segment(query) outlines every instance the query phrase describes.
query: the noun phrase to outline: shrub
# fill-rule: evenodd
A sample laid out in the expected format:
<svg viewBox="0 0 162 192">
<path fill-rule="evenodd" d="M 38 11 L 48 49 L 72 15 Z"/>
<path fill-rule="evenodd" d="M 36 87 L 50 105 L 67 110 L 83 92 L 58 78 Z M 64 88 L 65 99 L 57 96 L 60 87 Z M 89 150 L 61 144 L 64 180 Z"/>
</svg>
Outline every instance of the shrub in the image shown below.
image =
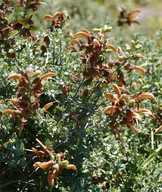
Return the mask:
<svg viewBox="0 0 162 192">
<path fill-rule="evenodd" d="M 30 10 L 34 11 L 39 8 L 41 1 L 18 1 L 19 5 L 5 0 L 0 4 L 0 20 L 1 24 L 0 41 L 0 64 L 1 73 L 0 102 L 1 110 L 0 129 L 1 133 L 0 140 L 0 175 L 1 179 L 0 188 L 3 191 L 99 191 L 107 190 L 116 191 L 160 191 L 160 156 L 161 148 L 160 141 L 161 133 L 160 76 L 160 54 L 158 41 L 154 41 L 136 34 L 130 43 L 118 45 L 110 36 L 111 27 L 106 25 L 101 28 L 94 28 L 93 32 L 83 29 L 75 34 L 72 39 L 64 35 L 64 24 L 68 16 L 66 12 L 58 12 L 53 15 L 45 14 L 44 19 L 51 19 L 51 26 L 46 30 L 41 30 L 33 35 L 33 22 Z M 23 14 L 13 21 L 9 21 L 7 11 L 23 8 Z M 44 149 L 39 150 L 37 143 Z M 160 39 L 160 32 L 156 37 Z"/>
</svg>

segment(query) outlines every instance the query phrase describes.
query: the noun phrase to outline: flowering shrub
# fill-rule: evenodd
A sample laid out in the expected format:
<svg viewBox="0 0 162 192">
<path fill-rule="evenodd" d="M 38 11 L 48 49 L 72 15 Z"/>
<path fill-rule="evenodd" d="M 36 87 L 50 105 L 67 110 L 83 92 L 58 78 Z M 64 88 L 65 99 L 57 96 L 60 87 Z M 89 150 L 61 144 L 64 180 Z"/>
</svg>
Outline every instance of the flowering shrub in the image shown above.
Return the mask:
<svg viewBox="0 0 162 192">
<path fill-rule="evenodd" d="M 160 101 L 161 97 L 160 80 L 160 57 L 159 44 L 137 34 L 131 42 L 118 44 L 110 35 L 112 28 L 108 24 L 101 28 L 94 28 L 93 32 L 83 29 L 71 38 L 64 35 L 64 24 L 69 17 L 66 11 L 58 12 L 53 15 L 46 13 L 42 19 L 52 20 L 49 30 L 41 30 L 33 35 L 33 25 L 31 11 L 37 10 L 42 3 L 41 1 L 30 1 L 26 0 L 15 2 L 4 0 L 0 5 L 0 20 L 3 24 L 0 34 L 0 69 L 1 73 L 0 102 L 0 129 L 1 133 L 0 140 L 0 190 L 5 191 L 107 191 L 160 191 L 160 155 L 161 147 L 160 143 L 161 131 L 161 108 Z M 9 11 L 16 9 L 23 9 L 23 14 L 13 21 L 8 21 Z M 160 39 L 160 34 L 156 37 Z M 15 81 L 19 81 L 16 86 Z"/>
<path fill-rule="evenodd" d="M 14 115 L 14 121 L 17 115 L 20 119 L 21 123 L 19 131 L 19 136 L 21 136 L 22 131 L 24 124 L 25 126 L 28 122 L 27 117 L 31 115 L 35 115 L 37 111 L 40 106 L 39 101 L 39 99 L 38 99 L 42 92 L 42 86 L 43 88 L 42 80 L 47 79 L 45 78 L 51 77 L 55 75 L 54 73 L 47 73 L 44 75 L 40 77 L 35 77 L 39 74 L 39 70 L 34 73 L 32 68 L 31 67 L 27 67 L 25 71 L 26 71 L 23 75 L 17 74 L 13 74 L 8 77 L 8 79 L 17 79 L 19 80 L 19 84 L 15 87 L 17 87 L 19 92 L 17 94 L 17 100 L 11 99 L 10 98 L 10 102 L 16 107 L 16 110 L 6 109 L 1 115 L 12 114 Z M 51 105 L 51 103 L 49 103 L 44 106 L 45 107 L 43 108 L 47 110 Z"/>
</svg>

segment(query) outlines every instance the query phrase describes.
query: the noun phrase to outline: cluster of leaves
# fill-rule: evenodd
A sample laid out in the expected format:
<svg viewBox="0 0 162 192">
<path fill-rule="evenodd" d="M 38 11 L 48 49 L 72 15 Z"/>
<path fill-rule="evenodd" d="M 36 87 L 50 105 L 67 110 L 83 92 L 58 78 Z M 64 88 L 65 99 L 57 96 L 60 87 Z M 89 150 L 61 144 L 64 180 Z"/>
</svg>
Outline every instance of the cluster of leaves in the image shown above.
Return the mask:
<svg viewBox="0 0 162 192">
<path fill-rule="evenodd" d="M 117 46 L 109 36 L 112 27 L 106 25 L 102 28 L 95 28 L 92 33 L 85 29 L 75 34 L 73 39 L 66 39 L 63 33 L 65 21 L 68 17 L 67 12 L 56 12 L 54 16 L 47 14 L 43 18 L 53 20 L 48 31 L 40 30 L 33 40 L 31 33 L 27 33 L 27 38 L 19 32 L 26 28 L 23 24 L 13 37 L 10 31 L 1 43 L 0 64 L 1 73 L 0 102 L 1 111 L 0 128 L 1 133 L 0 142 L 0 175 L 1 179 L 0 188 L 4 191 L 49 191 L 48 183 L 53 191 L 100 191 L 104 190 L 121 191 L 140 191 L 159 190 L 160 182 L 160 150 L 161 112 L 159 88 L 155 88 L 154 84 L 160 87 L 159 83 L 154 80 L 160 77 L 159 68 L 152 65 L 160 63 L 160 54 L 156 46 L 150 41 L 142 39 L 138 36 L 129 44 Z M 24 8 L 24 19 L 27 15 L 29 10 L 36 10 L 41 2 L 37 1 L 18 1 L 18 5 Z M 4 46 L 4 40 L 10 40 L 12 36 L 14 44 L 8 48 Z M 38 144 L 44 149 L 38 151 L 35 146 L 35 137 Z M 9 83 L 9 79 L 15 79 L 20 81 L 15 88 L 15 80 Z M 10 5 L 11 1 L 3 1 L 6 7 Z M 150 85 L 154 79 L 153 86 L 147 88 L 143 85 Z M 48 171 L 48 180 L 45 174 L 41 169 Z M 34 153 L 39 157 L 39 161 L 35 159 Z M 145 67 L 140 64 L 151 63 Z M 141 113 L 151 118 L 146 119 Z M 19 136 L 16 134 L 19 126 Z M 44 80 L 49 77 L 48 83 Z M 11 113 L 14 117 L 9 119 Z M 7 55 L 12 51 L 12 56 Z M 150 70 L 155 71 L 150 75 Z M 65 160 L 65 155 L 70 160 Z M 144 80 L 140 79 L 142 74 Z"/>
</svg>

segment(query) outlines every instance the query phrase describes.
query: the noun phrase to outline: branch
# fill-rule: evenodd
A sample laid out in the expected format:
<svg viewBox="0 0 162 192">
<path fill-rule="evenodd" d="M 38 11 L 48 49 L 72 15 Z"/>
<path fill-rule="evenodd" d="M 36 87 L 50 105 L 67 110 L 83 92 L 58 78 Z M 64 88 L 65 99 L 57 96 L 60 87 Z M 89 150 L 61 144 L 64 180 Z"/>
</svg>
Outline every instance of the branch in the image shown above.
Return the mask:
<svg viewBox="0 0 162 192">
<path fill-rule="evenodd" d="M 1 184 L 0 189 L 1 189 L 8 185 L 15 183 L 26 183 L 24 184 L 28 183 L 27 184 L 32 181 L 34 180 L 30 180 L 29 182 L 18 180 L 14 181 L 13 181 L 3 184 Z M 37 184 L 31 183 L 31 185 L 35 185 Z"/>
<path fill-rule="evenodd" d="M 86 78 L 83 78 L 80 84 L 75 93 L 73 97 L 77 97 L 76 96 L 78 93 L 85 79 Z M 70 106 L 72 102 L 71 99 L 70 101 L 66 108 L 63 112 L 61 118 L 62 119 L 64 114 L 66 113 Z M 56 124 L 57 125 L 58 124 L 60 120 L 58 120 Z"/>
</svg>

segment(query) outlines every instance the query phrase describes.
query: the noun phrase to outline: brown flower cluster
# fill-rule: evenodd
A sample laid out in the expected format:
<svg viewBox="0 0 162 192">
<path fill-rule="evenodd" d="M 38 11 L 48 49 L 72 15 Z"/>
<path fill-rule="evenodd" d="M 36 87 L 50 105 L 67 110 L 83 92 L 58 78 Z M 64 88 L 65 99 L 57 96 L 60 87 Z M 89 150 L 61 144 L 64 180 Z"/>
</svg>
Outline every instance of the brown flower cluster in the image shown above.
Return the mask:
<svg viewBox="0 0 162 192">
<path fill-rule="evenodd" d="M 28 117 L 32 114 L 38 112 L 36 111 L 40 108 L 39 99 L 40 94 L 41 96 L 42 91 L 43 83 L 42 85 L 42 80 L 46 79 L 46 78 L 54 76 L 55 74 L 51 72 L 52 73 L 48 73 L 40 77 L 36 77 L 41 73 L 38 71 L 34 72 L 32 68 L 31 67 L 27 67 L 24 74 L 13 74 L 8 77 L 8 79 L 18 79 L 19 81 L 18 85 L 16 87 L 18 90 L 17 94 L 16 99 L 10 99 L 10 101 L 14 106 L 17 109 L 11 110 L 13 109 L 8 109 L 3 112 L 2 115 L 10 114 L 14 114 L 13 115 L 15 121 L 16 117 L 20 118 L 21 123 L 19 131 L 19 136 L 21 135 L 24 125 L 27 125 L 28 121 Z M 48 104 L 44 106 L 44 109 L 47 110 L 51 105 L 52 104 Z"/>
<path fill-rule="evenodd" d="M 133 23 L 140 24 L 139 21 L 136 20 L 136 16 L 133 14 L 141 12 L 141 9 L 135 8 L 137 9 L 134 9 L 128 13 L 126 11 L 125 7 L 121 7 L 120 10 L 120 15 L 119 13 L 117 24 L 118 22 L 118 26 L 123 26 L 126 22 L 126 24 L 131 25 Z"/>
<path fill-rule="evenodd" d="M 13 7 L 10 1 L 5 1 L 2 3 L 0 3 L 0 45 L 3 44 L 5 48 L 9 48 L 11 43 L 13 42 L 9 42 L 8 39 L 9 36 L 12 29 L 11 26 L 11 24 L 6 16 L 6 14 L 11 13 L 12 13 L 13 9 Z"/>
<path fill-rule="evenodd" d="M 80 55 L 80 58 L 82 62 L 82 64 L 86 64 L 90 66 L 93 66 L 102 65 L 104 61 L 104 59 L 105 58 L 101 57 L 101 53 L 103 53 L 105 49 L 106 45 L 106 41 L 102 33 L 98 33 L 97 36 L 95 36 L 87 30 L 86 29 L 82 29 L 81 32 L 76 33 L 75 36 L 75 37 L 80 38 L 84 38 L 88 41 L 84 41 L 83 39 L 73 39 L 71 42 L 71 46 L 69 47 L 73 50 L 71 51 L 77 51 L 77 49 L 75 47 L 76 43 L 78 46 L 80 51 L 85 50 L 85 52 L 86 58 L 84 55 Z"/>
<path fill-rule="evenodd" d="M 31 1 L 25 0 L 18 0 L 18 1 L 17 5 L 19 5 L 23 7 L 26 7 L 27 12 L 29 9 L 33 9 L 31 10 L 35 11 L 39 8 L 36 7 L 41 4 L 40 0 L 29 0 Z"/>
<path fill-rule="evenodd" d="M 48 171 L 48 182 L 52 189 L 54 185 L 54 180 L 57 179 L 57 180 L 59 179 L 58 176 L 62 173 L 63 169 L 71 169 L 77 171 L 77 169 L 75 165 L 71 164 L 66 160 L 65 159 L 65 154 L 61 152 L 55 155 L 53 153 L 54 151 L 50 148 L 49 148 L 44 145 L 37 139 L 35 140 L 40 144 L 43 149 L 43 151 L 38 151 L 34 148 L 32 148 L 32 151 L 37 154 L 40 158 L 41 161 L 44 159 L 42 159 L 45 155 L 50 157 L 51 160 L 45 162 L 37 162 L 33 164 L 34 168 L 40 168 L 44 170 Z"/>
<path fill-rule="evenodd" d="M 80 58 L 83 68 L 81 71 L 86 80 L 86 84 L 90 84 L 94 78 L 98 79 L 100 77 L 104 77 L 107 83 L 112 81 L 114 76 L 109 68 L 109 66 L 104 64 L 105 60 L 104 56 L 106 52 L 107 49 L 111 50 L 116 53 L 116 49 L 113 45 L 107 44 L 107 40 L 105 38 L 105 33 L 111 29 L 107 27 L 107 28 L 102 29 L 98 31 L 102 31 L 96 34 L 96 36 L 92 33 L 85 29 L 83 29 L 79 32 L 75 34 L 75 37 L 80 38 L 71 40 L 71 45 L 68 47 L 73 51 L 71 52 L 84 51 L 84 54 L 80 54 Z"/>
<path fill-rule="evenodd" d="M 54 16 L 47 14 L 43 17 L 43 19 L 52 20 L 51 27 L 50 25 L 50 30 L 53 31 L 53 28 L 57 28 L 55 29 L 62 28 L 63 26 L 63 25 L 68 17 L 69 17 L 67 11 L 65 10 L 61 12 L 56 12 L 54 15 Z"/>
<path fill-rule="evenodd" d="M 86 80 L 85 84 L 91 84 L 92 80 L 95 78 L 97 79 L 102 77 L 104 79 L 102 85 L 106 86 L 110 83 L 117 80 L 122 84 L 125 85 L 126 83 L 126 79 L 123 73 L 120 69 L 122 66 L 128 73 L 130 72 L 134 69 L 141 73 L 142 75 L 146 75 L 144 69 L 140 67 L 133 64 L 131 64 L 126 60 L 128 60 L 130 56 L 126 56 L 126 55 L 120 47 L 116 49 L 113 45 L 109 44 L 105 36 L 106 32 L 111 30 L 110 27 L 103 27 L 105 28 L 98 29 L 94 29 L 95 32 L 98 32 L 96 36 L 92 33 L 85 29 L 82 29 L 81 32 L 76 33 L 75 36 L 79 39 L 72 39 L 71 41 L 71 45 L 68 47 L 74 52 L 81 51 L 84 53 L 80 53 L 81 66 L 82 64 L 83 68 L 81 71 Z M 111 51 L 116 54 L 118 58 L 116 60 L 112 60 L 110 59 L 108 63 L 105 63 L 105 56 L 109 54 L 110 50 Z M 139 60 L 143 56 L 139 53 L 138 53 L 131 55 L 132 59 L 135 60 Z"/>
<path fill-rule="evenodd" d="M 118 86 L 117 84 L 113 84 L 113 88 L 115 92 L 115 94 L 114 95 L 110 93 L 106 93 L 105 96 L 107 98 L 112 102 L 112 105 L 107 107 L 104 111 L 104 112 L 110 119 L 110 127 L 114 129 L 119 137 L 120 137 L 120 130 L 119 126 L 122 125 L 127 125 L 131 128 L 132 132 L 133 130 L 138 131 L 138 130 L 133 124 L 134 121 L 137 122 L 142 120 L 140 113 L 145 113 L 147 116 L 155 118 L 154 117 L 150 110 L 143 108 L 141 110 L 140 105 L 141 101 L 142 101 L 145 99 L 152 100 L 150 99 L 155 99 L 153 95 L 151 93 L 143 92 L 137 95 L 132 96 L 129 91 L 125 89 L 124 85 L 122 86 Z"/>
<path fill-rule="evenodd" d="M 15 58 L 15 54 L 12 48 L 15 43 L 15 37 L 18 36 L 23 36 L 25 40 L 26 39 L 32 38 L 32 40 L 36 40 L 36 36 L 31 32 L 33 25 L 32 16 L 34 15 L 28 15 L 27 13 L 31 8 L 33 11 L 37 10 L 37 6 L 40 4 L 40 0 L 34 0 L 30 1 L 24 0 L 19 0 L 17 4 L 17 6 L 25 7 L 24 8 L 24 17 L 19 18 L 10 22 L 9 21 L 7 17 L 7 15 L 12 13 L 14 9 L 14 4 L 13 2 L 9 0 L 7 1 L 5 0 L 4 2 L 0 4 L 0 45 L 2 44 L 8 52 L 7 53 L 7 57 L 11 58 Z M 11 32 L 15 32 L 15 34 L 11 36 Z"/>
<path fill-rule="evenodd" d="M 107 189 L 107 187 L 104 181 L 103 182 L 104 178 L 103 177 L 99 177 L 96 175 L 95 174 L 92 178 L 92 182 L 94 185 L 98 185 L 96 184 L 101 183 L 103 187 L 103 189 Z"/>
</svg>

